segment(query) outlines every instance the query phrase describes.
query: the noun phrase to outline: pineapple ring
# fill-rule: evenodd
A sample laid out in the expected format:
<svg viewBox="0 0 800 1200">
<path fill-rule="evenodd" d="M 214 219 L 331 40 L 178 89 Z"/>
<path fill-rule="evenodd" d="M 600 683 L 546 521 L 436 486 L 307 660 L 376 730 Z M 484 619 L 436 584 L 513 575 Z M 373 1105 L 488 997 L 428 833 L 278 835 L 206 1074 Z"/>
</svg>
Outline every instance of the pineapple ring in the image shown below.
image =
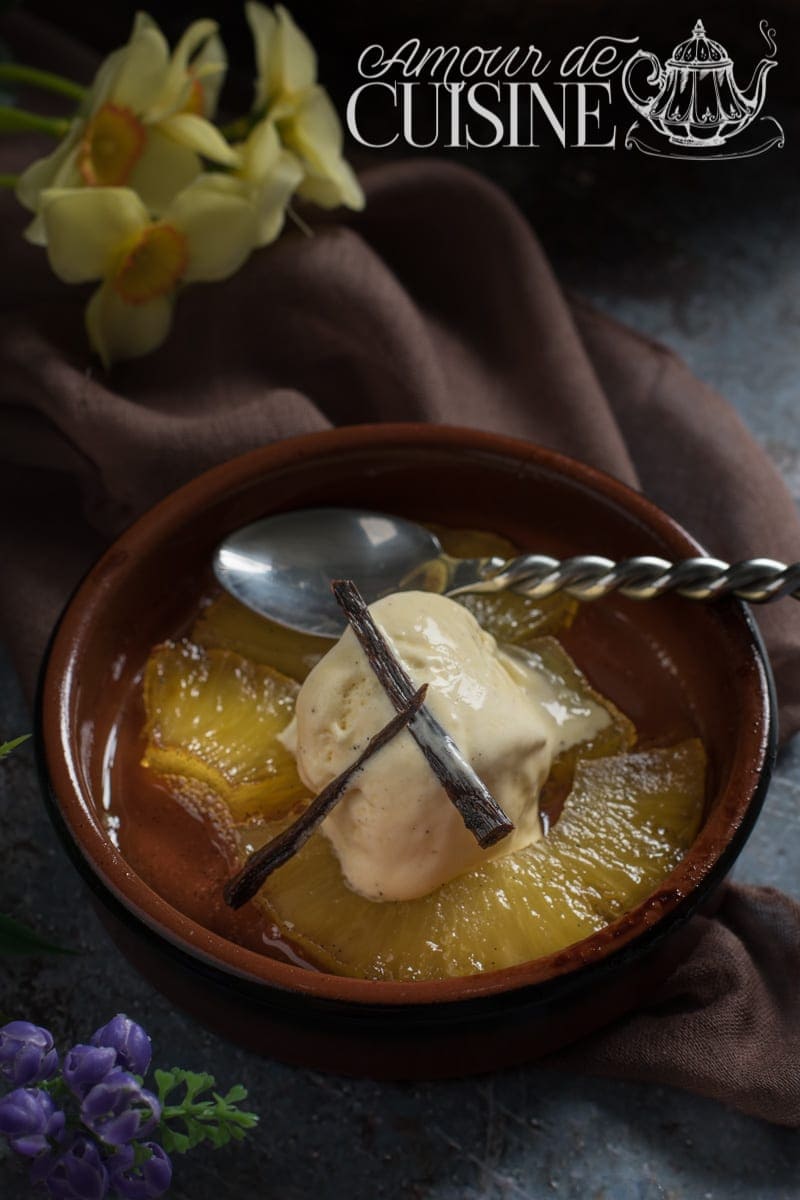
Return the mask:
<svg viewBox="0 0 800 1200">
<path fill-rule="evenodd" d="M 205 650 L 189 642 L 158 646 L 148 660 L 144 673 L 145 734 L 148 739 L 142 764 L 173 782 L 167 784 L 177 799 L 185 793 L 200 795 L 205 787 L 227 804 L 234 821 L 256 816 L 279 817 L 310 796 L 298 777 L 294 759 L 277 738 L 292 717 L 298 684 L 270 668 L 255 664 L 231 651 L 220 649 Z M 180 779 L 199 787 L 178 785 Z"/>
<path fill-rule="evenodd" d="M 191 641 L 206 648 L 223 648 L 233 651 L 254 663 L 269 667 L 301 683 L 316 664 L 334 644 L 334 639 L 322 638 L 285 628 L 254 612 L 228 594 L 223 592 L 202 610 L 191 632 Z"/>
<path fill-rule="evenodd" d="M 612 702 L 593 689 L 580 669 L 557 639 L 549 635 L 531 642 L 528 650 L 524 652 L 524 658 L 545 676 L 551 685 L 560 705 L 568 712 L 579 712 L 590 700 L 608 710 L 612 721 L 590 740 L 578 743 L 563 751 L 554 759 L 539 798 L 540 810 L 556 817 L 569 792 L 579 760 L 598 758 L 621 754 L 631 749 L 636 744 L 637 734 L 635 726 Z"/>
<path fill-rule="evenodd" d="M 570 628 L 579 608 L 579 602 L 564 592 L 556 593 L 549 597 L 538 599 L 508 592 L 501 595 L 470 594 L 455 598 L 474 615 L 481 626 L 501 643 L 527 647 L 536 639 Z M 508 559 L 518 556 L 519 550 L 507 539 L 490 532 L 446 528 L 434 525 L 429 526 L 439 539 L 445 553 L 457 558 L 474 558 L 496 556 Z"/>
<path fill-rule="evenodd" d="M 373 903 L 347 888 L 333 850 L 323 835 L 317 832 L 297 855 L 268 879 L 257 901 L 287 937 L 314 962 L 335 973 L 378 980 L 431 980 L 505 968 L 561 950 L 599 930 L 646 898 L 680 860 L 698 832 L 705 790 L 705 754 L 700 740 L 692 739 L 671 748 L 579 762 L 563 813 L 547 838 L 519 853 L 494 860 L 415 901 Z M 241 830 L 239 835 L 251 845 L 272 837 L 274 829 Z"/>
</svg>

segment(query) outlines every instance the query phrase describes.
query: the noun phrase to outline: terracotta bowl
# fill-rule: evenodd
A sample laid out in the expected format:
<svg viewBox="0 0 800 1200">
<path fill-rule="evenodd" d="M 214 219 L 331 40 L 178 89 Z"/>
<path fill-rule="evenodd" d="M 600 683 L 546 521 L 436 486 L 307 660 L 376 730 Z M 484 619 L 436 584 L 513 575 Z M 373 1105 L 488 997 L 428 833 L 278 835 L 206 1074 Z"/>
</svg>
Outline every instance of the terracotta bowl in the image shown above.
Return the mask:
<svg viewBox="0 0 800 1200">
<path fill-rule="evenodd" d="M 146 882 L 119 853 L 103 807 L 109 746 L 120 711 L 154 642 L 181 631 L 209 580 L 210 552 L 226 533 L 269 512 L 315 505 L 359 505 L 447 525 L 492 530 L 510 537 L 519 547 L 557 554 L 592 552 L 618 557 L 646 553 L 680 558 L 703 549 L 667 515 L 628 488 L 595 470 L 533 445 L 489 434 L 430 425 L 353 427 L 282 441 L 215 468 L 170 496 L 129 529 L 91 571 L 68 605 L 54 636 L 43 672 L 37 709 L 40 760 L 52 818 L 88 885 L 117 946 L 171 1001 L 211 1028 L 257 1051 L 324 1069 L 397 1078 L 466 1074 L 534 1058 L 608 1022 L 652 994 L 697 938 L 692 915 L 708 908 L 752 828 L 768 783 L 775 748 L 770 676 L 756 629 L 745 607 L 734 600 L 707 606 L 675 598 L 638 603 L 616 599 L 583 606 L 570 646 L 591 679 L 646 729 L 666 731 L 688 721 L 703 739 L 710 757 L 710 777 L 706 821 L 685 859 L 642 905 L 599 933 L 553 956 L 484 975 L 425 983 L 365 982 L 317 972 L 247 949 L 193 921 Z"/>
</svg>

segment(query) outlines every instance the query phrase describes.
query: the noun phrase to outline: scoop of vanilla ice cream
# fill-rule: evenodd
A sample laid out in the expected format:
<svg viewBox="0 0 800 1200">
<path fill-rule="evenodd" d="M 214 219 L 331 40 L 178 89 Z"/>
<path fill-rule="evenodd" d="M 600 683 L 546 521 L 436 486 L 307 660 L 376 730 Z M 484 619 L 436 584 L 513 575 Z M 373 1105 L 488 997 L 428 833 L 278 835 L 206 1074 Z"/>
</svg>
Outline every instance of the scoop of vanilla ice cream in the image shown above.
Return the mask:
<svg viewBox="0 0 800 1200">
<path fill-rule="evenodd" d="M 600 705 L 589 705 L 581 728 L 565 730 L 559 722 L 551 684 L 521 656 L 505 653 L 465 607 L 443 596 L 425 592 L 405 592 L 387 596 L 370 606 L 371 614 L 417 687 L 428 682 L 427 705 L 515 825 L 514 831 L 489 851 L 480 849 L 408 731 L 404 730 L 367 762 L 321 827 L 337 854 L 346 881 L 357 893 L 374 900 L 405 900 L 421 896 L 491 857 L 519 850 L 542 836 L 537 800 L 555 753 L 602 728 L 611 718 Z M 350 628 L 308 675 L 297 697 L 295 718 L 283 738 L 296 757 L 300 777 L 316 794 L 352 763 L 369 739 L 389 721 L 395 711 Z"/>
</svg>

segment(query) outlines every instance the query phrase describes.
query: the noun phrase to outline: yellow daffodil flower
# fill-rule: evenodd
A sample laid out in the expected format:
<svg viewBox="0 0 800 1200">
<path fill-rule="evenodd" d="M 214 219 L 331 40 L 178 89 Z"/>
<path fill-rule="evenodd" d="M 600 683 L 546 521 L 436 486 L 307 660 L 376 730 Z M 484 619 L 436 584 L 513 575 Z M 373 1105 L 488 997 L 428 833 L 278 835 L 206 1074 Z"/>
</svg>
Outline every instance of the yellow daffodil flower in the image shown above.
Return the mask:
<svg viewBox="0 0 800 1200">
<path fill-rule="evenodd" d="M 257 69 L 257 77 L 254 109 L 272 120 L 285 147 L 297 157 L 303 166 L 304 176 L 297 189 L 299 194 L 326 208 L 344 205 L 353 209 L 364 208 L 364 196 L 355 174 L 342 156 L 343 138 L 341 123 L 327 92 L 317 82 L 317 62 L 313 47 L 284 7 L 278 5 L 274 12 L 252 0 L 246 6 L 246 14 L 254 39 Z"/>
<path fill-rule="evenodd" d="M 21 177 L 16 192 L 23 205 L 38 213 L 42 193 L 49 188 L 131 187 L 153 213 L 161 213 L 178 193 L 202 173 L 202 157 L 223 165 L 237 165 L 237 156 L 210 120 L 226 65 L 224 50 L 216 34 L 216 23 L 209 20 L 196 21 L 189 27 L 171 56 L 163 34 L 149 16 L 138 14 L 128 45 L 109 55 L 100 68 L 81 110 L 63 141 L 51 155 L 32 164 Z M 33 242 L 44 244 L 44 223 L 37 217 L 25 234 Z"/>
<path fill-rule="evenodd" d="M 187 112 L 212 120 L 216 114 L 217 103 L 227 67 L 227 54 L 218 33 L 216 23 L 208 20 L 200 20 L 189 26 L 178 43 L 170 58 L 161 93 L 148 112 L 151 122 L 175 113 Z M 156 24 L 146 13 L 138 13 L 133 30 L 151 28 L 161 35 Z"/>
<path fill-rule="evenodd" d="M 258 228 L 256 209 L 248 199 L 230 190 L 230 180 L 218 174 L 203 175 L 182 190 L 158 220 L 153 220 L 139 196 L 130 188 L 47 189 L 42 195 L 41 210 L 51 268 L 65 283 L 102 282 L 87 306 L 86 321 L 90 342 L 107 367 L 117 360 L 145 355 L 160 346 L 169 332 L 175 297 L 182 284 L 226 279 L 242 266 L 256 243 Z"/>
<path fill-rule="evenodd" d="M 283 227 L 286 209 L 291 196 L 304 177 L 305 172 L 298 159 L 283 148 L 273 121 L 265 117 L 253 127 L 245 141 L 235 146 L 240 164 L 227 179 L 230 187 L 249 199 L 256 211 L 258 220 L 257 245 L 262 246 L 276 239 Z"/>
</svg>

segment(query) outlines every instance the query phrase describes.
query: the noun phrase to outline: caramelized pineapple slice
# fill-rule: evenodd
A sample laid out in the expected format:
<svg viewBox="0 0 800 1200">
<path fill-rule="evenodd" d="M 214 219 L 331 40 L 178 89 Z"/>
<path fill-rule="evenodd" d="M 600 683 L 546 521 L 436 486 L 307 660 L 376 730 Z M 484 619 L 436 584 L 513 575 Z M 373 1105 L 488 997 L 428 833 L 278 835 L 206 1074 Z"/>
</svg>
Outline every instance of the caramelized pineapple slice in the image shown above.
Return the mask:
<svg viewBox="0 0 800 1200">
<path fill-rule="evenodd" d="M 439 540 L 445 553 L 458 558 L 478 558 L 496 556 L 509 559 L 520 553 L 510 540 L 490 531 L 446 527 L 435 524 L 428 524 L 428 528 L 434 533 Z"/>
<path fill-rule="evenodd" d="M 555 638 L 547 636 L 531 642 L 529 649 L 523 652 L 525 658 L 534 668 L 543 673 L 552 686 L 560 706 L 567 713 L 580 712 L 590 699 L 610 712 L 611 722 L 592 739 L 573 746 L 557 755 L 554 761 L 540 798 L 540 807 L 544 810 L 558 812 L 572 785 L 577 762 L 581 759 L 599 758 L 623 753 L 635 745 L 637 735 L 635 726 L 610 700 L 596 692 L 562 645 Z"/>
<path fill-rule="evenodd" d="M 562 815 L 547 838 L 524 851 L 492 862 L 447 884 L 425 898 L 406 902 L 371 902 L 346 887 L 336 857 L 322 833 L 315 834 L 297 856 L 268 879 L 258 899 L 287 937 L 323 967 L 340 974 L 376 979 L 424 980 L 451 977 L 504 968 L 558 951 L 590 935 L 642 901 L 678 863 L 696 835 L 703 812 L 705 755 L 700 741 L 690 740 L 671 748 L 580 762 Z M 261 841 L 275 830 L 261 829 Z"/>
<path fill-rule="evenodd" d="M 171 779 L 170 788 L 177 797 L 202 797 L 205 788 L 224 801 L 236 821 L 259 814 L 277 818 L 309 795 L 298 777 L 294 758 L 276 738 L 291 720 L 298 684 L 268 667 L 257 665 L 228 650 L 212 649 L 207 651 L 189 642 L 158 646 L 147 661 L 144 679 L 147 743 L 143 763 L 155 772 Z"/>
<path fill-rule="evenodd" d="M 550 597 L 538 599 L 507 592 L 495 595 L 474 593 L 453 597 L 473 614 L 481 626 L 495 637 L 499 642 L 528 648 L 537 639 L 544 635 L 555 634 L 570 627 L 578 610 L 578 601 L 564 593 L 557 593 Z"/>
<path fill-rule="evenodd" d="M 257 614 L 226 593 L 222 593 L 203 609 L 192 630 L 191 639 L 200 646 L 232 650 L 253 662 L 268 666 L 301 683 L 317 663 L 334 643 L 333 639 L 322 638 L 288 629 Z"/>
<path fill-rule="evenodd" d="M 587 702 L 592 701 L 607 710 L 612 721 L 590 741 L 578 744 L 569 752 L 580 758 L 590 757 L 595 758 L 618 754 L 631 748 L 636 740 L 636 726 L 609 699 L 596 691 L 559 641 L 555 637 L 547 636 L 534 640 L 528 649 L 517 651 L 534 669 L 543 674 L 553 688 L 558 704 L 567 713 L 586 711 Z"/>
<path fill-rule="evenodd" d="M 574 875 L 590 873 L 599 896 L 592 903 L 605 922 L 610 922 L 646 898 L 655 885 L 682 857 L 698 832 L 704 809 L 706 756 L 700 740 L 692 739 L 671 748 L 577 763 L 573 792 L 555 829 L 559 835 L 559 855 Z M 579 812 L 572 804 L 573 795 L 584 798 Z M 595 797 L 602 810 L 592 802 Z"/>
<path fill-rule="evenodd" d="M 512 645 L 528 647 L 534 639 L 569 628 L 579 608 L 579 602 L 565 593 L 556 593 L 549 598 L 535 599 L 511 593 L 497 595 L 474 594 L 457 597 L 457 601 L 473 613 L 480 625 L 500 641 Z M 509 540 L 490 532 L 431 526 L 446 554 L 459 558 L 478 558 L 496 556 L 506 559 L 516 557 L 520 552 Z"/>
</svg>

